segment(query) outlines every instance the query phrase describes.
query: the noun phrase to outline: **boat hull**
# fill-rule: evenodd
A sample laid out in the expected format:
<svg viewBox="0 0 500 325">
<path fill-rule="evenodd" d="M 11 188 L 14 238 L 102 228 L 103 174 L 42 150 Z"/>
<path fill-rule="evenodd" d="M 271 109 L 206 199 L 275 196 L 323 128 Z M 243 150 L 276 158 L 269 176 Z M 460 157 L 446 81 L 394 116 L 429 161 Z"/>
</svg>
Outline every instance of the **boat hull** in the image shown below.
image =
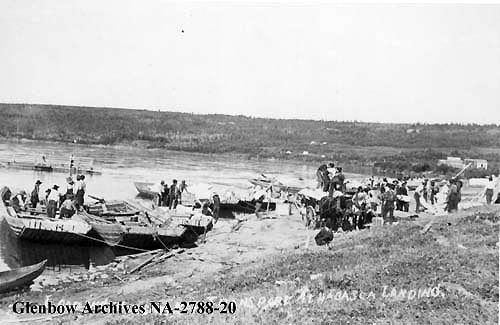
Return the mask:
<svg viewBox="0 0 500 325">
<path fill-rule="evenodd" d="M 254 213 L 255 211 L 255 202 L 251 201 L 238 201 L 240 202 L 234 204 L 230 203 L 221 203 L 220 208 L 222 210 L 229 210 L 234 212 L 249 213 Z M 269 210 L 272 211 L 276 210 L 276 202 L 263 202 L 261 207 L 261 211 L 264 211 L 268 210 L 268 206 L 269 206 Z"/>
<path fill-rule="evenodd" d="M 180 244 L 186 241 L 188 237 L 185 228 L 181 226 L 177 227 L 164 229 L 151 227 L 137 226 L 124 226 L 125 232 L 119 245 L 136 248 L 147 249 L 164 248 L 164 246 L 170 246 L 176 244 Z"/>
<path fill-rule="evenodd" d="M 145 198 L 155 199 L 157 197 L 158 193 L 152 190 L 151 191 L 151 186 L 155 184 L 152 183 L 142 182 L 134 182 L 134 186 L 135 186 L 138 192 L 138 195 Z"/>
<path fill-rule="evenodd" d="M 0 272 L 0 292 L 6 292 L 11 291 L 17 288 L 21 288 L 31 284 L 33 281 L 35 279 L 43 273 L 47 260 L 46 260 L 34 265 L 23 267 L 17 269 Z"/>
<path fill-rule="evenodd" d="M 4 217 L 10 228 L 18 238 L 31 241 L 45 243 L 81 244 L 96 243 L 93 239 L 92 228 L 89 224 L 84 222 L 69 220 L 41 219 L 34 219 L 14 217 L 6 214 Z"/>
</svg>

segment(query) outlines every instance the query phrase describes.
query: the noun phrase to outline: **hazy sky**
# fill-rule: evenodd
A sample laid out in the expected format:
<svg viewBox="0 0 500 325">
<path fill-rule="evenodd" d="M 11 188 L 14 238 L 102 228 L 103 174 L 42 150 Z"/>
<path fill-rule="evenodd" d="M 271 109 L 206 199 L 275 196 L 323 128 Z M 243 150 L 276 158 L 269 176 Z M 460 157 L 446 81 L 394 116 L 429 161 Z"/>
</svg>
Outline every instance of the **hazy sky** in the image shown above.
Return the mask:
<svg viewBox="0 0 500 325">
<path fill-rule="evenodd" d="M 414 5 L 308 4 L 220 3 L 179 3 L 164 1 L 105 1 L 1 0 L 0 8 L 0 102 L 35 103 L 142 108 L 202 113 L 221 113 L 271 117 L 403 122 L 463 122 L 500 123 L 500 5 Z"/>
</svg>

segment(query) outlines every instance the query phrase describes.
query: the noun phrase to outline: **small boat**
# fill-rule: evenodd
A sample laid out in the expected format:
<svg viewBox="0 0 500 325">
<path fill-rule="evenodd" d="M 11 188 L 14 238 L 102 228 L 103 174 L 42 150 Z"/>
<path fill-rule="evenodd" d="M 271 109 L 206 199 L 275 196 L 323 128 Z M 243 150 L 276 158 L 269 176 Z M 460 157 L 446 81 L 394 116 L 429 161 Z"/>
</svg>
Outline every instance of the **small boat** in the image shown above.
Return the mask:
<svg viewBox="0 0 500 325">
<path fill-rule="evenodd" d="M 154 191 L 152 188 L 154 184 L 155 183 L 143 182 L 134 182 L 134 186 L 135 186 L 139 194 L 139 196 L 141 196 L 145 198 L 156 199 L 158 192 Z"/>
<path fill-rule="evenodd" d="M 162 248 L 174 244 L 179 244 L 185 242 L 191 242 L 197 239 L 187 231 L 187 225 L 182 225 L 182 223 L 173 223 L 167 214 L 159 215 L 155 215 L 128 202 L 124 201 L 116 201 L 106 213 L 102 213 L 97 215 L 92 215 L 98 210 L 89 210 L 89 213 L 80 213 L 80 215 L 92 228 L 103 241 L 110 246 L 125 246 L 134 248 L 145 249 Z M 195 231 L 197 225 L 193 224 Z M 123 211 L 126 207 L 127 211 Z M 113 211 L 113 208 L 118 209 Z"/>
<path fill-rule="evenodd" d="M 144 249 L 165 248 L 163 247 L 186 242 L 193 242 L 192 237 L 187 232 L 186 227 L 177 224 L 171 225 L 163 225 L 159 226 L 138 222 L 125 222 L 122 226 L 125 231 L 120 245 Z"/>
<path fill-rule="evenodd" d="M 47 260 L 40 262 L 40 263 L 11 270 L 0 272 L 0 292 L 6 292 L 14 290 L 14 289 L 26 287 L 32 283 L 34 279 L 41 275 L 44 270 Z"/>
<path fill-rule="evenodd" d="M 274 192 L 278 192 L 279 193 L 283 192 L 287 192 L 291 194 L 295 194 L 299 192 L 301 189 L 300 187 L 292 186 L 288 186 L 273 178 L 270 178 L 264 175 L 262 175 L 262 177 L 250 179 L 249 180 L 250 183 L 255 186 L 259 186 L 265 189 L 271 186 Z"/>
</svg>

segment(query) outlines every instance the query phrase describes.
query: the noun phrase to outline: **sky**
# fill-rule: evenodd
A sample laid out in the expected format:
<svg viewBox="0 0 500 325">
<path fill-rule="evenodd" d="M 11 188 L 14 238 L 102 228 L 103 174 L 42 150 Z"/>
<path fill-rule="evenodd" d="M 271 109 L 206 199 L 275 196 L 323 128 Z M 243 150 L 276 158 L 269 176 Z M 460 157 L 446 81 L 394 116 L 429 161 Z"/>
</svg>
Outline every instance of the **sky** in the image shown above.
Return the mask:
<svg viewBox="0 0 500 325">
<path fill-rule="evenodd" d="M 1 0 L 0 5 L 0 102 L 133 108 L 200 113 L 217 113 L 263 117 L 382 122 L 475 123 L 500 123 L 500 4 L 476 5 L 433 4 L 429 5 L 304 3 L 241 3 L 221 2 L 186 3 L 167 1 L 112 0 L 108 1 L 88 0 L 56 1 Z"/>
</svg>

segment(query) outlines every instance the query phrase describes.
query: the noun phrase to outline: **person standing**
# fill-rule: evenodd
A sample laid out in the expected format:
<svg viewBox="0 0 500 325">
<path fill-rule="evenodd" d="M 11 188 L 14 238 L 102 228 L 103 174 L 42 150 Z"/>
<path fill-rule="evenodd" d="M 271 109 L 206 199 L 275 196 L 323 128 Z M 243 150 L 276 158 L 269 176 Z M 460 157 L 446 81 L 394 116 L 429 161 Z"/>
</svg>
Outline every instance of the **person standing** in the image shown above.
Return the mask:
<svg viewBox="0 0 500 325">
<path fill-rule="evenodd" d="M 79 210 L 83 207 L 84 201 L 84 197 L 86 189 L 86 184 L 84 180 L 86 176 L 82 175 L 78 175 L 77 178 L 77 184 L 76 188 L 77 188 L 75 200 L 75 205 L 78 210 Z"/>
<path fill-rule="evenodd" d="M 368 194 L 368 201 L 370 205 L 370 209 L 375 213 L 377 212 L 378 204 L 378 198 L 376 193 L 374 189 L 372 188 L 370 188 Z"/>
<path fill-rule="evenodd" d="M 326 164 L 323 164 L 318 167 L 316 174 L 317 178 L 317 188 L 320 188 L 325 193 L 328 189 L 329 181 L 328 172 L 328 168 Z"/>
<path fill-rule="evenodd" d="M 163 181 L 159 182 L 161 183 L 154 186 L 154 192 L 156 192 L 156 201 L 158 206 L 162 206 L 163 201 L 164 197 L 164 193 L 165 181 L 161 180 Z"/>
<path fill-rule="evenodd" d="M 165 181 L 163 186 L 162 201 L 162 206 L 168 207 L 169 205 L 169 186 Z"/>
<path fill-rule="evenodd" d="M 32 208 L 36 208 L 40 200 L 39 197 L 40 185 L 43 183 L 39 180 L 37 180 L 35 184 L 34 188 L 31 193 L 30 197 L 31 205 Z"/>
<path fill-rule="evenodd" d="M 394 214 L 394 207 L 396 195 L 395 196 L 394 185 L 392 184 L 388 184 L 388 187 L 382 195 L 382 217 L 385 223 L 386 222 L 391 223 L 395 221 Z"/>
<path fill-rule="evenodd" d="M 342 193 L 345 193 L 346 191 L 345 177 L 342 171 L 342 167 L 338 167 L 337 170 L 337 175 L 339 186 L 340 184 L 340 189 Z"/>
<path fill-rule="evenodd" d="M 418 213 L 422 212 L 421 211 L 421 201 L 420 201 L 424 191 L 424 184 L 422 181 L 422 184 L 419 184 L 416 189 L 414 195 L 414 197 L 416 204 L 415 212 Z"/>
<path fill-rule="evenodd" d="M 428 180 L 426 179 L 424 179 L 423 184 L 423 189 L 421 195 L 426 203 L 428 202 L 428 191 L 427 193 Z"/>
<path fill-rule="evenodd" d="M 365 210 L 367 203 L 367 194 L 363 189 L 361 186 L 359 186 L 356 193 L 355 194 L 352 199 L 352 201 L 355 207 L 359 210 Z"/>
<path fill-rule="evenodd" d="M 396 203 L 397 207 L 397 210 L 407 212 L 409 211 L 409 203 L 407 199 L 408 197 L 408 189 L 406 185 L 406 182 L 404 182 L 399 186 L 397 187 L 396 194 L 397 199 Z"/>
<path fill-rule="evenodd" d="M 75 184 L 71 176 L 66 179 L 67 182 L 66 186 L 66 190 L 65 197 L 70 197 L 68 196 L 74 197 L 75 191 Z"/>
<path fill-rule="evenodd" d="M 452 180 L 448 191 L 447 200 L 446 211 L 451 212 L 457 211 L 458 209 L 459 194 L 458 189 L 456 182 Z"/>
<path fill-rule="evenodd" d="M 169 203 L 169 209 L 176 209 L 178 202 L 178 193 L 179 191 L 176 178 L 175 180 L 174 178 L 172 185 L 170 186 L 169 195 L 170 196 Z"/>
<path fill-rule="evenodd" d="M 215 220 L 215 224 L 218 221 L 220 212 L 220 198 L 218 194 L 217 193 L 213 193 L 212 199 L 213 203 L 213 216 Z"/>
<path fill-rule="evenodd" d="M 182 204 L 182 196 L 183 192 L 187 191 L 187 185 L 185 180 L 182 180 L 180 185 L 179 186 L 179 193 L 178 198 L 179 204 Z"/>
<path fill-rule="evenodd" d="M 485 190 L 486 202 L 489 206 L 492 202 L 492 198 L 494 193 L 495 185 L 494 181 L 492 176 L 490 176 L 486 185 Z"/>
<path fill-rule="evenodd" d="M 58 190 L 59 186 L 58 185 L 54 185 L 49 194 L 47 200 L 47 216 L 50 218 L 55 218 L 56 213 L 58 205 L 59 205 L 60 197 L 61 196 Z"/>
</svg>

